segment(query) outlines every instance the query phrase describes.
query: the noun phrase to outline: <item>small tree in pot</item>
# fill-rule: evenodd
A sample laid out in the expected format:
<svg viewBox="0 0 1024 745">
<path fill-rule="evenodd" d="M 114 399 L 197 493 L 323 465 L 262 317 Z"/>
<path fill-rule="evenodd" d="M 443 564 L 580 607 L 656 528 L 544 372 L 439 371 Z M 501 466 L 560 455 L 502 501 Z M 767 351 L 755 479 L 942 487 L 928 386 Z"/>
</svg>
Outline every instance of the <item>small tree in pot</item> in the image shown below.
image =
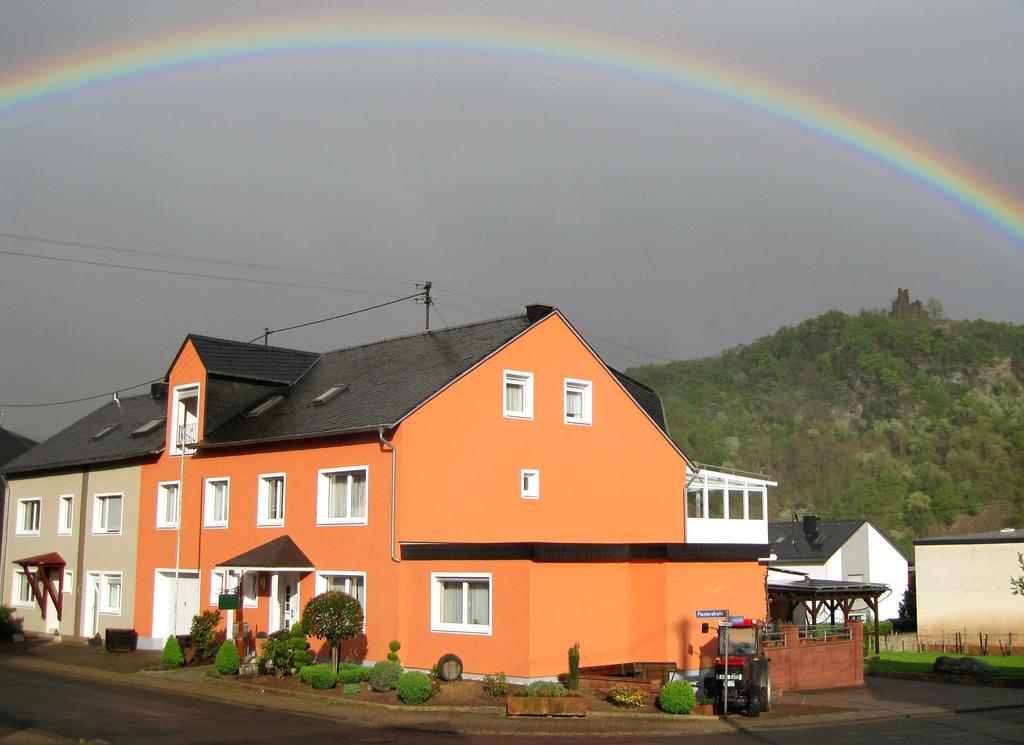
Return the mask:
<svg viewBox="0 0 1024 745">
<path fill-rule="evenodd" d="M 364 618 L 362 609 L 357 599 L 345 593 L 337 591 L 328 591 L 312 598 L 308 601 L 303 611 L 301 624 L 306 633 L 314 637 L 327 640 L 331 646 L 332 670 L 337 674 L 340 646 L 341 642 L 355 637 L 362 632 Z"/>
</svg>

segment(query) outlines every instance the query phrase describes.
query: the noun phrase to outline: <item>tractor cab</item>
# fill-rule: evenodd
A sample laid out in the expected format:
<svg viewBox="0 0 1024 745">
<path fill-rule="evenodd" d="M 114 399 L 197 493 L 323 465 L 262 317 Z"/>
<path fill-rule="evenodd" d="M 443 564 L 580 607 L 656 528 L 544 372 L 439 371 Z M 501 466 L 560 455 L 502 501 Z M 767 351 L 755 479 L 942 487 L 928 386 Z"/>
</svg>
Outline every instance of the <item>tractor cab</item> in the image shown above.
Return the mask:
<svg viewBox="0 0 1024 745">
<path fill-rule="evenodd" d="M 743 619 L 729 622 L 723 621 L 718 624 L 718 645 L 713 672 L 704 679 L 704 695 L 713 701 L 717 713 L 726 714 L 740 710 L 748 716 L 757 716 L 771 707 L 771 689 L 768 659 L 764 652 L 765 633 L 763 623 L 752 619 Z M 703 624 L 702 630 L 707 633 L 709 624 Z"/>
</svg>

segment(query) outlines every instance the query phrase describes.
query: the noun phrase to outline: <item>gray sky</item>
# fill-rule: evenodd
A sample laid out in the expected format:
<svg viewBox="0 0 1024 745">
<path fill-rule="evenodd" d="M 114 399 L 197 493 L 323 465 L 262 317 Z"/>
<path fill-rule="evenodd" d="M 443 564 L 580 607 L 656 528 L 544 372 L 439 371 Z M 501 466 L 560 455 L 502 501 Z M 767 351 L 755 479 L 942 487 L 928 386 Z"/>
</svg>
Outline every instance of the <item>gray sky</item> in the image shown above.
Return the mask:
<svg viewBox="0 0 1024 745">
<path fill-rule="evenodd" d="M 101 251 L 0 237 L 0 250 L 328 287 L 332 290 L 262 285 L 0 256 L 0 404 L 46 402 L 108 391 L 162 375 L 187 331 L 249 340 L 263 330 L 328 316 L 410 293 L 423 278 L 439 283 L 439 326 L 502 315 L 536 299 L 558 305 L 615 366 L 705 355 L 829 310 L 886 306 L 900 285 L 943 302 L 948 316 L 1024 323 L 1024 251 L 959 210 L 856 155 L 728 105 L 599 70 L 504 57 L 404 51 L 301 56 L 198 69 L 105 88 L 0 118 L 0 231 L 137 250 L 311 269 L 307 274 Z M 556 36 L 600 37 L 638 49 L 668 48 L 772 81 L 885 125 L 980 174 L 1024 203 L 1023 4 L 1015 2 L 586 2 L 430 3 L 434 24 L 536 27 Z M 299 22 L 328 10 L 338 16 L 386 21 L 422 3 L 287 3 L 223 2 L 60 2 L 0 0 L 0 84 L 65 60 L 215 26 L 240 26 L 274 17 Z M 322 350 L 420 329 L 423 309 L 406 302 L 382 311 L 273 337 L 279 345 Z M 3 407 L 2 426 L 42 439 L 103 402 L 32 410 Z"/>
</svg>

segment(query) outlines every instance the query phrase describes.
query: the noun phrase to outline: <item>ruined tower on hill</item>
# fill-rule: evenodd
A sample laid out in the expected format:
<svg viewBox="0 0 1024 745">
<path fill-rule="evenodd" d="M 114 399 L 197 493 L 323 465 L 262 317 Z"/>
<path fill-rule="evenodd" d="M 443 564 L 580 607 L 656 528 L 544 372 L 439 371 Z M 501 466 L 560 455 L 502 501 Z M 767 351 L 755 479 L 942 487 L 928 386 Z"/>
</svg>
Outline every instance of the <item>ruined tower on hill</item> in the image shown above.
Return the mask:
<svg viewBox="0 0 1024 745">
<path fill-rule="evenodd" d="M 892 306 L 891 315 L 897 318 L 919 319 L 928 318 L 929 314 L 924 308 L 920 300 L 910 301 L 909 293 L 909 289 L 898 288 L 898 293 L 896 298 L 892 302 Z"/>
</svg>

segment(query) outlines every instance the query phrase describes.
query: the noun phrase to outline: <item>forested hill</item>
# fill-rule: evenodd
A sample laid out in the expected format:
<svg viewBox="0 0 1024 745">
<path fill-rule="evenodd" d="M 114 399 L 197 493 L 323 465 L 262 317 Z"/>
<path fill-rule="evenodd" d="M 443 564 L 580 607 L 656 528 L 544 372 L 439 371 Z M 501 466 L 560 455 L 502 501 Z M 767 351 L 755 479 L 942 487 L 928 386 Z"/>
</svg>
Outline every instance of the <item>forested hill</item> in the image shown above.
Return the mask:
<svg viewBox="0 0 1024 745">
<path fill-rule="evenodd" d="M 793 511 L 814 512 L 825 518 L 871 518 L 912 557 L 912 539 L 923 536 L 1024 525 L 1024 327 L 983 321 L 908 320 L 872 310 L 853 315 L 831 312 L 713 357 L 631 369 L 628 373 L 657 390 L 663 399 L 671 433 L 684 452 L 696 461 L 764 472 L 778 479 L 779 487 L 771 492 L 772 519 L 789 519 Z"/>
</svg>

